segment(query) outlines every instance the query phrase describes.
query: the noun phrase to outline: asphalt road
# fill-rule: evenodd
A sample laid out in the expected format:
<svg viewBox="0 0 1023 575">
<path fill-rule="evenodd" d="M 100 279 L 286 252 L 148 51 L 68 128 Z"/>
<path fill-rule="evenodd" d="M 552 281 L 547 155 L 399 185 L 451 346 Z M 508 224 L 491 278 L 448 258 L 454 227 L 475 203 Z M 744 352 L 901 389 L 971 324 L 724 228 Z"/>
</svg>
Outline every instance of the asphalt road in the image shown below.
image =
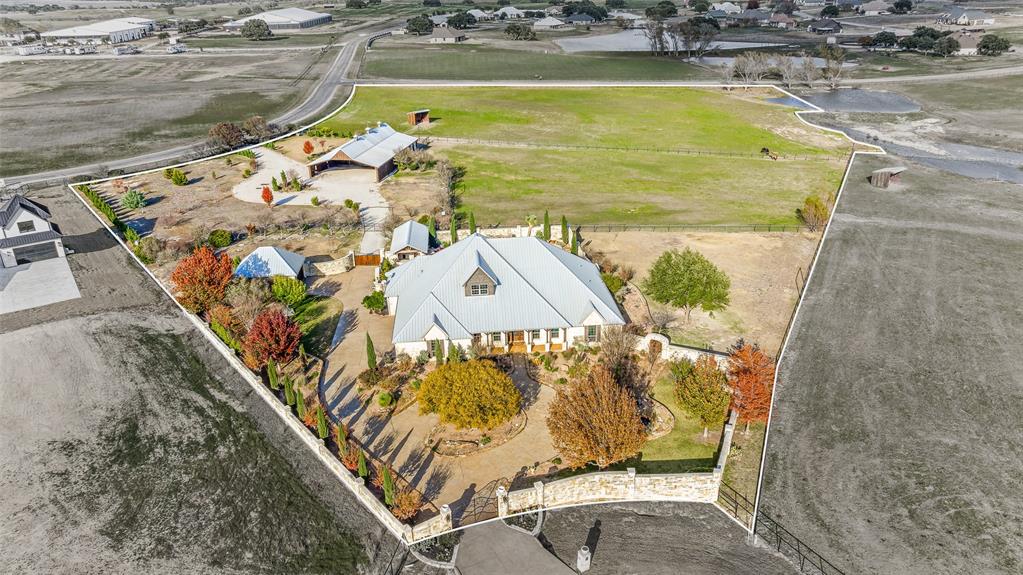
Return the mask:
<svg viewBox="0 0 1023 575">
<path fill-rule="evenodd" d="M 360 47 L 393 27 L 395 22 L 386 22 L 351 33 L 353 37 L 346 42 L 329 69 L 307 98 L 298 106 L 271 120 L 278 125 L 284 126 L 314 119 L 319 115 L 326 112 L 325 108 L 331 104 L 338 88 L 351 83 L 351 73 Z M 83 174 L 92 174 L 118 169 L 129 171 L 153 163 L 173 163 L 198 158 L 205 154 L 204 142 L 197 142 L 149 153 L 116 160 L 5 178 L 6 184 L 57 182 Z"/>
</svg>

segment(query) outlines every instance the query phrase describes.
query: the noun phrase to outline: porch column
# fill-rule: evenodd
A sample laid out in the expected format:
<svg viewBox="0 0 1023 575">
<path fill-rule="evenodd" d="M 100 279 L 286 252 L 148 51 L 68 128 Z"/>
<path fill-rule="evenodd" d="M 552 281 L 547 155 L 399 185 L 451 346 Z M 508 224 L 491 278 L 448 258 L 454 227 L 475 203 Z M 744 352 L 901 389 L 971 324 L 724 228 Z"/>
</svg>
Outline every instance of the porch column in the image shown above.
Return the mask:
<svg viewBox="0 0 1023 575">
<path fill-rule="evenodd" d="M 509 349 L 509 332 L 502 332 L 502 346 L 504 353 L 507 353 Z"/>
<path fill-rule="evenodd" d="M 544 337 L 545 347 L 545 352 L 549 352 L 551 349 L 551 338 L 550 329 L 544 329 L 542 332 Z"/>
<path fill-rule="evenodd" d="M 525 352 L 529 354 L 532 350 L 532 342 L 530 330 L 523 330 L 523 340 L 525 344 Z"/>
</svg>

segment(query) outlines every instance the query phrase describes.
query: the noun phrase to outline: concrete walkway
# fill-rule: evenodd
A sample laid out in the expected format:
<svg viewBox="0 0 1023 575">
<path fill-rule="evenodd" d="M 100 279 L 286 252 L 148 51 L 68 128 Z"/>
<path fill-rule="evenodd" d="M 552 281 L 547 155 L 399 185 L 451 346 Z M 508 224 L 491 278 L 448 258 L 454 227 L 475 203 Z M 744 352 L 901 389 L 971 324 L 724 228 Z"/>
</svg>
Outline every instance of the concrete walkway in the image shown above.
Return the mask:
<svg viewBox="0 0 1023 575">
<path fill-rule="evenodd" d="M 508 527 L 500 519 L 466 529 L 459 545 L 455 565 L 462 575 L 569 575 L 575 572 L 546 550 L 537 539 L 525 533 Z"/>
</svg>

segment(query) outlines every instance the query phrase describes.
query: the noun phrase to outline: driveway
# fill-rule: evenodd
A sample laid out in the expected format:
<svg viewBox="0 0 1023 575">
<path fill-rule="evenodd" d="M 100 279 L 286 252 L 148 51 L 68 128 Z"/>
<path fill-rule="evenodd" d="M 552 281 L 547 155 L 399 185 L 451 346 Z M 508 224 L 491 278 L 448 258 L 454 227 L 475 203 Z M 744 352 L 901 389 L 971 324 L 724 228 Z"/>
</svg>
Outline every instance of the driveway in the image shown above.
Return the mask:
<svg viewBox="0 0 1023 575">
<path fill-rule="evenodd" d="M 305 165 L 276 151 L 265 148 L 255 150 L 259 167 L 252 175 L 235 186 L 232 192 L 235 197 L 246 202 L 262 204 L 262 188 L 271 184 L 271 178 L 279 178 L 281 172 L 297 172 L 305 188 L 299 192 L 284 190 L 274 193 L 274 205 L 312 205 L 312 198 L 316 197 L 321 204 L 343 205 L 346 199 L 360 204 L 360 221 L 366 230 L 359 248 L 361 253 L 377 252 L 385 246 L 385 236 L 381 227 L 389 212 L 390 206 L 380 193 L 374 170 L 357 168 L 335 168 L 321 173 L 312 178 L 307 177 L 308 171 Z"/>
<path fill-rule="evenodd" d="M 47 260 L 25 264 L 10 268 L 0 268 L 0 314 L 29 309 L 81 297 L 79 290 L 66 258 L 53 258 Z"/>
</svg>

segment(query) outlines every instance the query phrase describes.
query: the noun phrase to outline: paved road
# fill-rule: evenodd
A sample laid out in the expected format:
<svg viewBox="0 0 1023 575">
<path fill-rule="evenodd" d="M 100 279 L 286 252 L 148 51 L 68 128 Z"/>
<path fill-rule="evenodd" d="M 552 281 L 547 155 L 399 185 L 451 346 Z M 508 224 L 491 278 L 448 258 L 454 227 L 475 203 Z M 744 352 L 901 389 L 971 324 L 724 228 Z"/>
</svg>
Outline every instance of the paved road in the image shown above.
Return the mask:
<svg viewBox="0 0 1023 575">
<path fill-rule="evenodd" d="M 351 33 L 352 38 L 347 41 L 325 74 L 310 94 L 302 103 L 271 121 L 282 126 L 316 118 L 318 114 L 325 113 L 325 108 L 330 105 L 338 88 L 352 83 L 349 79 L 360 47 L 374 37 L 394 27 L 394 22 L 385 22 Z M 127 158 L 19 176 L 5 178 L 7 184 L 57 181 L 83 174 L 92 174 L 114 169 L 130 170 L 153 163 L 172 163 L 201 157 L 204 153 L 204 143 L 198 142 Z"/>
</svg>

